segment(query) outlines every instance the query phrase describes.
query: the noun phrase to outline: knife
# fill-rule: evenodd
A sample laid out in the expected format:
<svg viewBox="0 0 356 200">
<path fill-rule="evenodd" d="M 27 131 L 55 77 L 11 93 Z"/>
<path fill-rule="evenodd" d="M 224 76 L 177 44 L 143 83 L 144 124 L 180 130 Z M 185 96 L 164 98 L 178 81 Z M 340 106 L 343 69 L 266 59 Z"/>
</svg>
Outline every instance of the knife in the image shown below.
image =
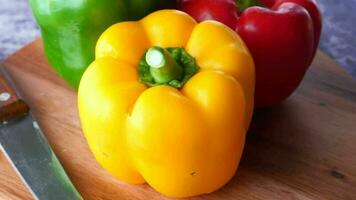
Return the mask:
<svg viewBox="0 0 356 200">
<path fill-rule="evenodd" d="M 4 69 L 0 64 L 0 148 L 4 153 L 35 199 L 42 200 L 77 200 L 82 198 L 70 180 L 43 134 L 39 126 L 31 114 L 28 106 L 19 96 L 10 84 L 11 82 L 9 78 L 6 74 Z"/>
</svg>

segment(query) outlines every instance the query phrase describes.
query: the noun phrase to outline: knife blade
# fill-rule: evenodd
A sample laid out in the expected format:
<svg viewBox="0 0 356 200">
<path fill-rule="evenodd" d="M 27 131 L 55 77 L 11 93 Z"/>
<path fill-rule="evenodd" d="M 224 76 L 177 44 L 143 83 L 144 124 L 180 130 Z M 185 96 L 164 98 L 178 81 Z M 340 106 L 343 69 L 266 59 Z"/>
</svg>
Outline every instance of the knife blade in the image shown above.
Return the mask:
<svg viewBox="0 0 356 200">
<path fill-rule="evenodd" d="M 43 134 L 39 126 L 33 117 L 28 106 L 24 101 L 20 99 L 16 91 L 11 86 L 11 82 L 0 64 L 0 148 L 8 159 L 13 167 L 20 177 L 35 199 L 42 200 L 73 200 L 82 199 L 81 195 L 77 191 L 67 175 Z"/>
</svg>

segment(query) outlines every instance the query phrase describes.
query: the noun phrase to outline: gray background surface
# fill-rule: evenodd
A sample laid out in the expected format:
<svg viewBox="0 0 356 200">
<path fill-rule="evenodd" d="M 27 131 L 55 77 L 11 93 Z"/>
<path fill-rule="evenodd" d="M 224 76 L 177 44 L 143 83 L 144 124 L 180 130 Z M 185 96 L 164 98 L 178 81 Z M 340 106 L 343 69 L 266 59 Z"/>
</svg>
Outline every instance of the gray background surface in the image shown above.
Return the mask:
<svg viewBox="0 0 356 200">
<path fill-rule="evenodd" d="M 319 4 L 323 14 L 323 31 L 321 39 L 320 48 L 339 63 L 356 79 L 356 0 L 318 0 Z M 0 0 L 0 60 L 4 58 L 31 41 L 38 36 L 40 33 L 33 19 L 27 0 Z"/>
</svg>

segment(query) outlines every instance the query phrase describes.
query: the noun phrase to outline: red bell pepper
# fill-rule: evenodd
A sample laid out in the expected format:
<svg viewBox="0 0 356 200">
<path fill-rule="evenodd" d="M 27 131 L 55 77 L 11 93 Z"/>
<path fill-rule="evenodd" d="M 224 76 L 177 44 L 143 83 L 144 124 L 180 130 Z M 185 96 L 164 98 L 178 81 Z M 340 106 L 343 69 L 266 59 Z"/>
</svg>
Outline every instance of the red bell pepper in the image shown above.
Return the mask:
<svg viewBox="0 0 356 200">
<path fill-rule="evenodd" d="M 298 87 L 314 57 L 318 46 L 321 30 L 321 15 L 315 0 L 237 0 L 237 4 L 234 0 L 178 0 L 178 8 L 186 12 L 199 21 L 211 19 L 219 21 L 227 25 L 233 29 L 239 34 L 246 44 L 251 52 L 255 62 L 256 68 L 256 86 L 255 103 L 256 107 L 266 107 L 280 102 L 292 94 L 294 90 Z"/>
</svg>

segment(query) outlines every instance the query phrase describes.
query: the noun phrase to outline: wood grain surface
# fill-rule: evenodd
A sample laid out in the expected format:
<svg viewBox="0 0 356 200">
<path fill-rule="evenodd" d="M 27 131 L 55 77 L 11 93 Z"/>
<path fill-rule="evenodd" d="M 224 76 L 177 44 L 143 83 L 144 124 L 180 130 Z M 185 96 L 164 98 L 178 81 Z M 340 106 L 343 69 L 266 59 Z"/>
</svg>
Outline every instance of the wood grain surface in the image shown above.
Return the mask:
<svg viewBox="0 0 356 200">
<path fill-rule="evenodd" d="M 238 171 L 234 178 L 224 187 L 220 190 L 211 194 L 190 198 L 196 200 L 231 199 L 264 200 L 312 199 L 349 200 L 356 199 L 356 82 L 329 58 L 319 51 L 315 61 L 306 76 L 302 84 L 290 98 L 281 104 L 272 108 L 256 111 L 248 136 L 242 160 Z M 169 199 L 154 191 L 147 185 L 129 185 L 115 179 L 100 167 L 93 157 L 82 134 L 77 112 L 76 94 L 59 78 L 49 66 L 44 58 L 41 41 L 37 40 L 8 58 L 5 62 L 6 69 L 12 77 L 19 90 L 32 109 L 34 115 L 38 121 L 54 150 L 73 182 L 85 199 L 96 200 Z M 4 156 L 0 156 L 0 199 L 25 200 L 32 198 L 15 173 Z"/>
</svg>

